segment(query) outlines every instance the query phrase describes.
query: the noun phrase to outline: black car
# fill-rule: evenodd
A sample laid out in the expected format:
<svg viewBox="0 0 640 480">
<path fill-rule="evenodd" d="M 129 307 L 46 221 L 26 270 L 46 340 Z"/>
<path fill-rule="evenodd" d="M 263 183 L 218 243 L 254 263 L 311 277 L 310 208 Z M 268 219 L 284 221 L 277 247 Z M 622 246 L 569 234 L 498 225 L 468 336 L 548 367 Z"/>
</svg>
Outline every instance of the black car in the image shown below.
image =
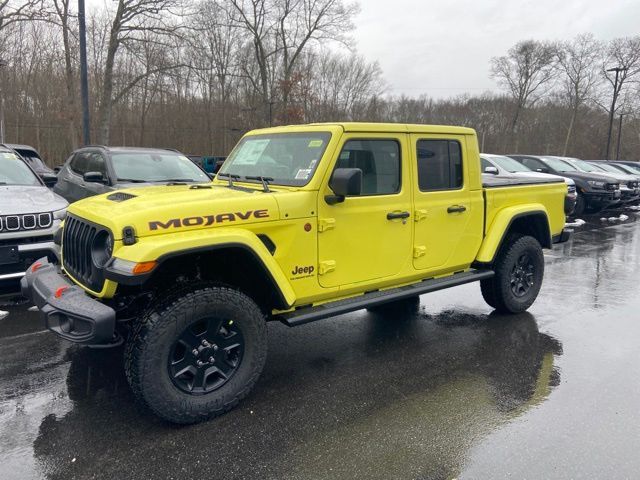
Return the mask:
<svg viewBox="0 0 640 480">
<path fill-rule="evenodd" d="M 535 171 L 559 175 L 573 179 L 576 185 L 578 196 L 574 212 L 575 216 L 584 213 L 595 213 L 620 202 L 620 186 L 616 180 L 605 174 L 582 172 L 569 163 L 553 156 L 543 156 L 512 154 L 508 156 Z"/>
<path fill-rule="evenodd" d="M 27 145 L 11 144 L 4 144 L 4 146 L 12 150 L 21 156 L 30 167 L 41 177 L 49 175 L 55 175 L 54 171 L 49 167 L 47 166 L 38 152 L 35 148 Z"/>
<path fill-rule="evenodd" d="M 172 183 L 202 183 L 211 181 L 210 176 L 181 153 L 173 150 L 146 148 L 120 147 L 88 146 L 76 150 L 67 160 L 58 173 L 58 182 L 53 190 L 71 202 L 94 195 L 124 188 Z"/>
</svg>

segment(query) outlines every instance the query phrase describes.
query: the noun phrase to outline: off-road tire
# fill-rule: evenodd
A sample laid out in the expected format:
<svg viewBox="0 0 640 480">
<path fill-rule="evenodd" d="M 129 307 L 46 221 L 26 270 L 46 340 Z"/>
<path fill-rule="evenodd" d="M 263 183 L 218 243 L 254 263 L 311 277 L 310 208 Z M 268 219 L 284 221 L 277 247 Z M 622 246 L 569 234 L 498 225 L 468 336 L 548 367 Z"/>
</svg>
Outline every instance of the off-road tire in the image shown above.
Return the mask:
<svg viewBox="0 0 640 480">
<path fill-rule="evenodd" d="M 533 237 L 514 234 L 509 236 L 501 247 L 494 263 L 494 270 L 495 274 L 492 278 L 481 281 L 481 290 L 483 297 L 488 304 L 499 312 L 506 313 L 518 313 L 526 311 L 534 302 L 539 292 L 544 274 L 544 256 L 539 242 Z M 517 296 L 512 289 L 512 275 L 517 263 L 524 255 L 528 255 L 532 269 L 532 284 L 528 286 L 525 293 Z"/>
<path fill-rule="evenodd" d="M 267 347 L 266 324 L 264 316 L 254 301 L 234 288 L 217 287 L 198 287 L 151 309 L 136 324 L 125 346 L 125 371 L 128 381 L 137 400 L 161 418 L 173 423 L 188 424 L 199 422 L 221 415 L 236 406 L 252 389 L 263 369 L 266 359 Z M 176 341 L 185 330 L 199 321 L 210 317 L 229 318 L 241 329 L 244 342 L 243 356 L 232 376 L 218 388 L 207 393 L 187 393 L 176 386 L 169 372 L 169 357 Z"/>
</svg>

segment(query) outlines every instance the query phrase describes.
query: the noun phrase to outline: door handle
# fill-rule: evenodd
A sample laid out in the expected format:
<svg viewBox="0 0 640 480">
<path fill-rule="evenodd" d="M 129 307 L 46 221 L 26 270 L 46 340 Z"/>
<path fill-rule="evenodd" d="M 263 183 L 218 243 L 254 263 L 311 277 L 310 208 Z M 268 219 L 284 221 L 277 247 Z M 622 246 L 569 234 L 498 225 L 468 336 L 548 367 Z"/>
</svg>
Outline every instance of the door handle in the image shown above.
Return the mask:
<svg viewBox="0 0 640 480">
<path fill-rule="evenodd" d="M 386 215 L 388 220 L 401 219 L 406 219 L 410 216 L 410 212 L 406 211 L 402 212 L 390 212 Z"/>
<path fill-rule="evenodd" d="M 452 205 L 447 208 L 447 212 L 450 213 L 460 213 L 466 211 L 466 207 L 462 205 Z"/>
</svg>

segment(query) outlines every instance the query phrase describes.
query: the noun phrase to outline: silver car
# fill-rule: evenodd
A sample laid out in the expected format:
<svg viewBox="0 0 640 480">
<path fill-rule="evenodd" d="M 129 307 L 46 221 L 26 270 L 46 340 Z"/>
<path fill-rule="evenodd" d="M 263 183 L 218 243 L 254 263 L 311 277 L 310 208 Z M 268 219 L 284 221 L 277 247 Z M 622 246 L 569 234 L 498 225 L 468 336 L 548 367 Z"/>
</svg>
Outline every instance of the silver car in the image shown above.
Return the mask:
<svg viewBox="0 0 640 480">
<path fill-rule="evenodd" d="M 0 286 L 8 281 L 21 278 L 28 267 L 39 258 L 46 256 L 51 261 L 58 261 L 58 248 L 54 241 L 54 237 L 66 212 L 67 201 L 50 190 L 39 176 L 14 151 L 0 146 Z"/>
</svg>

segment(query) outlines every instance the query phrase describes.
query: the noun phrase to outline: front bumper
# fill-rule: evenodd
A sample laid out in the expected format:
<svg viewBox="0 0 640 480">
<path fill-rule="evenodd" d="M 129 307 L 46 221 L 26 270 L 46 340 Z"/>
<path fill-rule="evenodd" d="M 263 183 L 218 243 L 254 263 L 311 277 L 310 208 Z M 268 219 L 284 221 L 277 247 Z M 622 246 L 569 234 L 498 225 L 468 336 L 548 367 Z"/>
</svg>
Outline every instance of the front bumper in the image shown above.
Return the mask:
<svg viewBox="0 0 640 480">
<path fill-rule="evenodd" d="M 19 279 L 23 277 L 28 267 L 37 259 L 46 256 L 50 262 L 59 261 L 59 247 L 52 241 L 42 241 L 33 243 L 17 244 L 18 258 L 17 262 L 8 264 L 0 265 L 0 281 Z"/>
<path fill-rule="evenodd" d="M 620 203 L 621 197 L 621 193 L 619 189 L 614 191 L 592 192 L 584 192 L 586 202 L 588 206 L 598 208 L 605 208 L 615 204 Z"/>
<path fill-rule="evenodd" d="M 104 344 L 113 342 L 115 335 L 115 310 L 87 295 L 79 286 L 72 284 L 62 272 L 59 266 L 49 263 L 45 256 L 27 270 L 21 281 L 21 289 L 24 296 L 31 300 L 39 308 L 47 328 L 61 337 L 72 342 L 84 344 Z M 36 268 L 37 263 L 42 264 Z"/>
</svg>

